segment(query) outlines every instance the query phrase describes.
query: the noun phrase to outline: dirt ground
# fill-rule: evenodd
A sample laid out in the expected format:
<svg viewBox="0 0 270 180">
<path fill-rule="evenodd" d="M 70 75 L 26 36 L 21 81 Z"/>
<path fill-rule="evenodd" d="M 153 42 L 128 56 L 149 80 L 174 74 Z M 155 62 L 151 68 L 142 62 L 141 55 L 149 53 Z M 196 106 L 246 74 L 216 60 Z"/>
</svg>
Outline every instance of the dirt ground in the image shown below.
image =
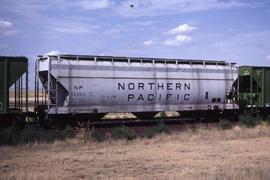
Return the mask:
<svg viewBox="0 0 270 180">
<path fill-rule="evenodd" d="M 221 133 L 219 137 L 215 138 L 217 132 L 198 133 L 194 135 L 189 132 L 185 134 L 161 135 L 152 139 L 138 139 L 131 141 L 120 140 L 99 143 L 95 142 L 83 144 L 76 139 L 67 140 L 63 142 L 57 142 L 50 144 L 23 145 L 15 147 L 0 147 L 0 179 L 104 179 L 191 179 L 270 179 L 270 130 L 269 129 L 257 130 L 254 134 L 253 130 L 246 130 L 248 135 L 241 135 L 243 130 L 233 130 Z M 186 137 L 190 137 L 188 141 Z"/>
</svg>

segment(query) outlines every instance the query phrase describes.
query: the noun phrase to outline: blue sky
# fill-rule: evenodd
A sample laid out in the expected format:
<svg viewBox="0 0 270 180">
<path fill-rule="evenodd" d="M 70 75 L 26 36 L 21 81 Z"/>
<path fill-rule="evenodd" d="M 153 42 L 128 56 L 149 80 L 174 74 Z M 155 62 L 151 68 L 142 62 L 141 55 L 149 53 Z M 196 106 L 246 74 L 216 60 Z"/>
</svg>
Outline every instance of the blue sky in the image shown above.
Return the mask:
<svg viewBox="0 0 270 180">
<path fill-rule="evenodd" d="M 51 51 L 58 51 L 62 53 L 133 56 L 199 59 L 225 60 L 243 65 L 270 65 L 270 1 L 264 0 L 174 0 L 167 1 L 163 0 L 80 0 L 76 1 L 62 0 L 50 0 L 46 1 L 34 0 L 0 0 L 0 55 L 21 55 L 28 56 L 32 67 L 36 55 L 47 53 Z"/>
</svg>

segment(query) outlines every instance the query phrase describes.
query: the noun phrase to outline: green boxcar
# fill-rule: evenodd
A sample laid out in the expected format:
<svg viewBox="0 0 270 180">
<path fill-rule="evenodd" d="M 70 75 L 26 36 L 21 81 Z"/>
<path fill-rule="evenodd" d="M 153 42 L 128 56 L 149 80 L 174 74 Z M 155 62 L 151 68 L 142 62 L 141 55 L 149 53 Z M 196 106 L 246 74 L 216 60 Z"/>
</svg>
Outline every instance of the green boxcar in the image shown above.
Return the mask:
<svg viewBox="0 0 270 180">
<path fill-rule="evenodd" d="M 242 66 L 241 66 L 239 70 L 239 91 L 240 107 L 245 108 L 269 109 L 270 105 L 270 67 Z"/>
<path fill-rule="evenodd" d="M 28 110 L 28 58 L 24 57 L 0 56 L 0 115 L 3 114 L 11 113 L 15 111 L 17 112 L 26 111 Z M 10 103 L 11 99 L 10 94 L 11 88 L 12 90 L 12 106 Z M 12 88 L 10 87 L 14 87 L 14 89 Z"/>
</svg>

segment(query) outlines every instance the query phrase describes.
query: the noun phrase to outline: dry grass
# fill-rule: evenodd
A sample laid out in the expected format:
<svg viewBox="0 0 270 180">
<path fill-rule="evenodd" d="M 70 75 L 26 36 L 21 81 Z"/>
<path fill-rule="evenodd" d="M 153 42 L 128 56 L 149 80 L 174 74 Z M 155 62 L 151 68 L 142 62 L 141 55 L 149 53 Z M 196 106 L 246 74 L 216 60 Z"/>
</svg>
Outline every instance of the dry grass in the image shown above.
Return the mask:
<svg viewBox="0 0 270 180">
<path fill-rule="evenodd" d="M 215 179 L 224 180 L 243 180 L 241 179 L 250 180 L 268 180 L 270 175 L 269 170 L 258 167 L 246 168 L 236 168 L 224 166 L 224 167 L 221 166 L 217 168 L 216 167 L 213 173 L 210 173 L 206 171 L 202 172 L 194 168 L 184 168 L 175 173 L 169 174 L 154 174 L 150 173 L 150 175 L 144 175 L 136 177 L 132 176 L 114 176 L 116 177 L 100 176 L 96 177 L 92 176 L 79 175 L 68 179 L 156 179 L 164 180 L 173 179 L 185 179 L 189 180 L 198 179 L 206 180 L 208 179 L 217 180 Z M 24 172 L 16 170 L 8 175 L 10 176 L 6 176 L 2 179 L 9 180 L 13 180 L 17 179 L 24 180 L 51 180 L 58 179 L 58 175 L 51 172 Z"/>
<path fill-rule="evenodd" d="M 230 130 L 221 130 L 212 127 L 210 128 L 200 127 L 195 130 L 189 130 L 181 132 L 176 132 L 172 134 L 161 134 L 151 139 L 139 138 L 133 141 L 121 140 L 116 141 L 111 139 L 100 143 L 92 141 L 87 143 L 83 143 L 77 138 L 54 142 L 50 144 L 42 143 L 37 143 L 30 145 L 19 145 L 15 147 L 10 146 L 0 147 L 0 179 L 109 179 L 197 179 L 269 179 L 270 175 L 270 128 L 268 124 L 261 124 L 252 129 L 245 128 L 237 126 Z"/>
<path fill-rule="evenodd" d="M 261 123 L 261 124 L 253 128 L 240 127 L 239 125 L 235 126 L 231 129 L 227 130 L 221 130 L 217 127 L 207 127 L 203 125 L 198 125 L 195 129 L 191 129 L 187 128 L 188 129 L 183 132 L 177 132 L 173 134 L 166 137 L 166 142 L 167 140 L 171 141 L 175 141 L 173 140 L 184 142 L 191 142 L 212 141 L 219 141 L 224 140 L 243 139 L 251 138 L 266 137 L 270 137 L 270 128 L 268 124 L 269 123 Z M 161 134 L 160 136 L 159 136 L 155 139 L 163 138 Z"/>
</svg>

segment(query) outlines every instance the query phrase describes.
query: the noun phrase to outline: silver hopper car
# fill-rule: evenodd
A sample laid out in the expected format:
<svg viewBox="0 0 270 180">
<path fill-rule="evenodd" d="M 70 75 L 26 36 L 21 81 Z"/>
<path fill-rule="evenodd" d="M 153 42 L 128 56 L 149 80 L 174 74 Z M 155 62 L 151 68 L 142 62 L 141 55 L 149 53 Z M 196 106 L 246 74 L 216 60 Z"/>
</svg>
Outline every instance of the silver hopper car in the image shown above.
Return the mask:
<svg viewBox="0 0 270 180">
<path fill-rule="evenodd" d="M 222 61 L 188 60 L 132 57 L 97 56 L 72 55 L 61 54 L 57 55 L 38 56 L 36 63 L 36 75 L 40 79 L 36 78 L 36 90 L 39 89 L 39 79 L 47 95 L 41 102 L 38 95 L 35 103 L 39 106 L 43 105 L 45 111 L 48 116 L 56 118 L 61 117 L 67 118 L 77 116 L 81 119 L 98 119 L 108 113 L 115 112 L 128 112 L 132 113 L 139 118 L 150 118 L 159 112 L 166 111 L 175 111 L 180 113 L 183 117 L 192 115 L 197 116 L 206 116 L 214 112 L 219 114 L 223 112 L 229 112 L 238 109 L 237 98 L 237 87 L 235 86 L 238 75 L 238 68 L 233 64 Z"/>
</svg>

